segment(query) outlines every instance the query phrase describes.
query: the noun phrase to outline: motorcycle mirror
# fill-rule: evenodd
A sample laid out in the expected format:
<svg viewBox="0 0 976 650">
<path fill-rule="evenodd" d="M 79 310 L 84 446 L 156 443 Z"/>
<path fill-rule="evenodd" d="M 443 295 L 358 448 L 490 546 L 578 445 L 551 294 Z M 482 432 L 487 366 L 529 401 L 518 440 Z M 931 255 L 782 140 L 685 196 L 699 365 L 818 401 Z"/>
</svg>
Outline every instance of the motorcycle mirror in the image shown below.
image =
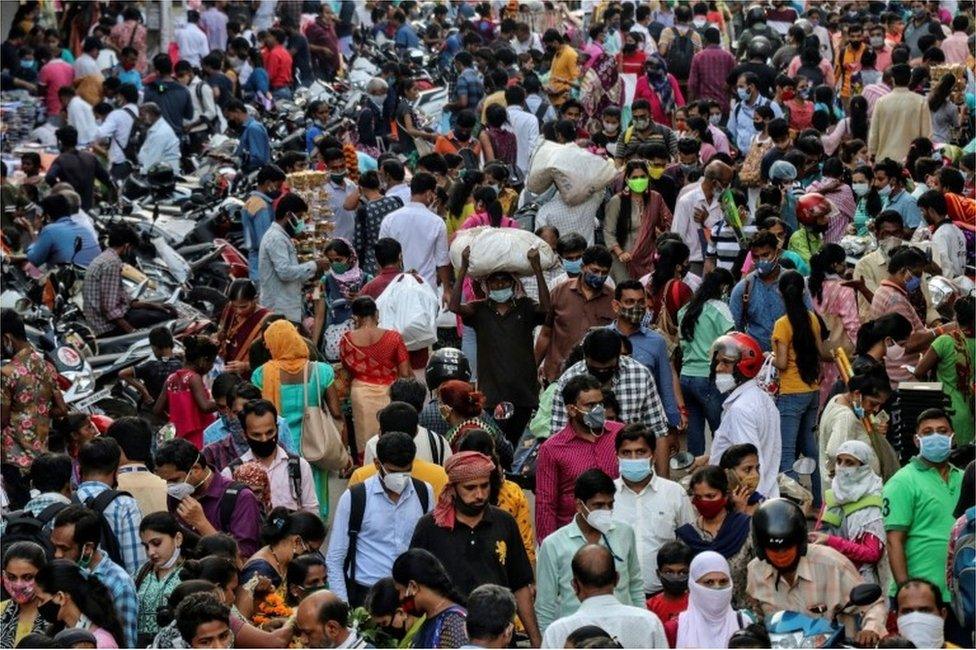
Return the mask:
<svg viewBox="0 0 976 650">
<path fill-rule="evenodd" d="M 507 401 L 498 403 L 495 408 L 493 413 L 493 417 L 496 421 L 500 422 L 509 420 L 513 416 L 515 407 L 512 403 Z"/>
<path fill-rule="evenodd" d="M 872 583 L 864 583 L 855 586 L 850 593 L 850 604 L 859 607 L 865 607 L 877 601 L 882 595 L 882 589 L 878 584 Z"/>
<path fill-rule="evenodd" d="M 685 451 L 677 453 L 669 459 L 669 466 L 672 471 L 684 471 L 691 467 L 695 460 L 695 457 L 692 453 Z"/>
<path fill-rule="evenodd" d="M 792 467 L 794 472 L 800 475 L 811 475 L 817 470 L 817 464 L 814 459 L 807 457 L 801 457 L 794 462 Z"/>
</svg>

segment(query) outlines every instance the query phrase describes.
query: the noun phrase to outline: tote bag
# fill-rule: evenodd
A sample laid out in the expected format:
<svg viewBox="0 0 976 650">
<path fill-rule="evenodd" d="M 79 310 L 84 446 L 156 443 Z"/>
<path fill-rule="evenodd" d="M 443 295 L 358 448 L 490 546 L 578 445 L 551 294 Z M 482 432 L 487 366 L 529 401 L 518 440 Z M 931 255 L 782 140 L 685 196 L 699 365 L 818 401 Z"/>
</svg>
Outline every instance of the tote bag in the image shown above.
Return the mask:
<svg viewBox="0 0 976 650">
<path fill-rule="evenodd" d="M 301 455 L 312 465 L 324 471 L 340 470 L 349 466 L 351 459 L 332 416 L 319 405 L 308 405 L 308 364 L 306 364 L 303 377 L 304 405 L 301 434 Z M 321 389 L 316 372 L 316 394 L 321 396 Z"/>
</svg>

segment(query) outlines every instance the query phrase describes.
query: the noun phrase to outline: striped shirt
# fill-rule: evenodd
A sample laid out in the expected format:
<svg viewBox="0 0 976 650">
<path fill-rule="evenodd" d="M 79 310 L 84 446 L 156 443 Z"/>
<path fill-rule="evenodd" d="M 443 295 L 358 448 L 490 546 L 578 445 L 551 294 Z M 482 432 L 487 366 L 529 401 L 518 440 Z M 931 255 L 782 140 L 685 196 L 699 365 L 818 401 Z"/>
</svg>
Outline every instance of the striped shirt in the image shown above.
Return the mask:
<svg viewBox="0 0 976 650">
<path fill-rule="evenodd" d="M 131 575 L 135 575 L 147 558 L 139 536 L 139 528 L 142 518 L 142 514 L 136 501 L 133 497 L 126 495 L 121 495 L 110 502 L 106 507 L 103 514 L 117 539 L 124 562 L 126 571 Z M 78 486 L 77 495 L 79 502 L 84 503 L 89 499 L 93 499 L 109 488 L 106 484 L 96 481 L 84 481 Z"/>
<path fill-rule="evenodd" d="M 725 221 L 721 221 L 712 228 L 711 239 L 708 243 L 706 251 L 706 258 L 715 260 L 718 267 L 732 271 L 742 251 L 742 246 L 733 228 L 729 226 Z M 749 225 L 742 228 L 743 241 L 748 241 L 750 237 L 756 233 L 758 229 L 755 225 Z"/>
</svg>

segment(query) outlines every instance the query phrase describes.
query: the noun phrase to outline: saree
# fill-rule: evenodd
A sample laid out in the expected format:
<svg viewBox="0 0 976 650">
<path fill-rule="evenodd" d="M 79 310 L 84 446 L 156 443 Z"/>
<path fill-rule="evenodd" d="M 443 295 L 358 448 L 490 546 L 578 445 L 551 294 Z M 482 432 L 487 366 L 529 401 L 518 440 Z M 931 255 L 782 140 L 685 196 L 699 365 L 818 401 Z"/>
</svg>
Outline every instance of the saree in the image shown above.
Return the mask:
<svg viewBox="0 0 976 650">
<path fill-rule="evenodd" d="M 353 379 L 351 383 L 350 394 L 354 430 L 355 434 L 357 458 L 361 459 L 367 440 L 379 432 L 379 427 L 377 415 L 379 410 L 390 404 L 389 385 L 369 383 L 358 379 Z"/>
<path fill-rule="evenodd" d="M 670 230 L 672 221 L 672 214 L 665 203 L 662 196 L 658 192 L 648 189 L 641 221 L 640 228 L 631 250 L 632 258 L 626 265 L 631 278 L 641 278 L 653 270 L 656 240 L 659 234 Z"/>
<path fill-rule="evenodd" d="M 249 315 L 241 317 L 231 304 L 227 304 L 220 317 L 218 328 L 222 334 L 219 354 L 225 361 L 248 361 L 248 356 L 251 345 L 260 335 L 266 320 L 272 313 L 264 307 L 258 307 Z"/>
<path fill-rule="evenodd" d="M 587 71 L 582 80 L 580 96 L 586 119 L 598 121 L 596 125 L 588 124 L 591 134 L 600 132 L 599 123 L 603 110 L 610 106 L 621 106 L 623 95 L 623 83 L 620 77 L 616 60 L 603 51 Z"/>
</svg>

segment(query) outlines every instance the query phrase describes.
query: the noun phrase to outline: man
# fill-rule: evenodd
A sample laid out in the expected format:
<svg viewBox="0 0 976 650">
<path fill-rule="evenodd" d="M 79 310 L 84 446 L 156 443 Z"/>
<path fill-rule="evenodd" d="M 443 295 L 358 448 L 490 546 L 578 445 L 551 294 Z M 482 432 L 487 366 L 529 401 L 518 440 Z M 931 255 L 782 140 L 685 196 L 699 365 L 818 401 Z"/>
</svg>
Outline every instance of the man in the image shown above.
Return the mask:
<svg viewBox="0 0 976 650">
<path fill-rule="evenodd" d="M 161 108 L 153 102 L 146 102 L 139 107 L 139 114 L 143 122 L 149 125 L 142 145 L 137 155 L 137 160 L 140 170 L 143 175 L 147 174 L 152 167 L 158 164 L 168 165 L 176 174 L 181 170 L 181 152 L 179 136 L 167 120 L 163 119 Z"/>
<path fill-rule="evenodd" d="M 461 109 L 453 118 L 452 123 L 453 127 L 451 131 L 436 138 L 434 148 L 435 152 L 443 155 L 454 154 L 462 158 L 463 169 L 480 169 L 483 153 L 480 140 L 474 136 L 474 130 L 478 123 L 477 115 L 473 109 Z"/>
<path fill-rule="evenodd" d="M 306 28 L 305 35 L 309 44 L 309 49 L 312 56 L 316 71 L 327 81 L 332 81 L 339 66 L 339 46 L 338 37 L 335 30 L 335 17 L 331 5 L 323 2 L 318 16 Z"/>
<path fill-rule="evenodd" d="M 643 50 L 648 56 L 658 51 L 656 42 L 648 29 L 652 22 L 650 6 L 644 5 L 638 5 L 635 11 L 634 17 L 635 21 L 630 30 L 631 33 L 636 33 L 640 35 L 641 43 L 643 43 Z"/>
<path fill-rule="evenodd" d="M 326 558 L 327 574 L 334 577 L 329 584 L 337 597 L 351 603 L 354 607 L 362 605 L 369 590 L 377 581 L 389 575 L 396 557 L 408 549 L 419 519 L 433 508 L 434 492 L 429 484 L 410 476 L 415 464 L 416 446 L 408 434 L 396 430 L 381 436 L 377 444 L 377 456 L 372 463 L 378 472 L 361 483 L 353 484 L 340 496 L 336 509 Z"/>
<path fill-rule="evenodd" d="M 138 235 L 127 225 L 121 224 L 112 227 L 109 231 L 107 248 L 91 262 L 86 271 L 82 290 L 84 315 L 89 326 L 97 337 L 116 335 L 150 327 L 176 316 L 176 311 L 171 305 L 129 299 L 122 281 L 122 258 L 130 255 L 139 244 Z"/>
<path fill-rule="evenodd" d="M 108 173 L 95 156 L 87 151 L 79 151 L 77 148 L 79 140 L 78 132 L 75 127 L 68 125 L 60 128 L 56 131 L 60 153 L 51 164 L 45 177 L 45 181 L 50 187 L 59 182 L 68 182 L 81 198 L 81 207 L 85 210 L 90 210 L 94 202 L 94 180 L 101 181 L 111 201 L 116 197 L 115 187 Z"/>
<path fill-rule="evenodd" d="M 853 85 L 853 78 L 861 69 L 861 58 L 868 46 L 864 41 L 864 26 L 860 23 L 854 23 L 846 26 L 846 40 L 838 50 L 834 67 L 839 96 L 844 107 L 848 106 L 852 95 Z"/>
<path fill-rule="evenodd" d="M 155 473 L 167 482 L 168 509 L 185 526 L 201 537 L 223 531 L 236 539 L 242 556 L 250 556 L 258 549 L 261 507 L 252 491 L 243 485 L 231 481 L 213 471 L 206 463 L 199 451 L 188 440 L 177 438 L 168 441 L 158 448 L 155 457 Z"/>
<path fill-rule="evenodd" d="M 353 242 L 355 238 L 356 220 L 356 210 L 359 200 L 356 183 L 346 177 L 347 171 L 345 155 L 342 149 L 336 148 L 329 148 L 324 151 L 323 160 L 329 174 L 329 179 L 326 185 L 335 226 L 332 236 L 344 239 L 349 242 Z"/>
<path fill-rule="evenodd" d="M 885 40 L 885 30 L 884 25 L 879 23 L 871 26 L 868 32 L 868 44 L 874 52 L 876 56 L 876 60 L 874 69 L 882 73 L 889 69 L 891 65 L 891 48 L 886 45 Z"/>
<path fill-rule="evenodd" d="M 186 647 L 193 648 L 233 648 L 234 635 L 230 627 L 230 608 L 218 600 L 214 594 L 209 592 L 197 592 L 186 596 L 179 604 L 175 613 L 175 624 Z"/>
<path fill-rule="evenodd" d="M 942 275 L 952 278 L 965 274 L 966 256 L 966 241 L 961 229 L 952 222 L 948 215 L 948 207 L 945 195 L 941 192 L 933 189 L 925 192 L 917 201 L 917 206 L 931 233 L 931 250 L 932 260 L 940 269 Z"/>
<path fill-rule="evenodd" d="M 620 576 L 616 569 L 612 552 L 605 547 L 597 544 L 588 544 L 577 550 L 572 559 L 573 589 L 580 604 L 576 612 L 558 619 L 548 626 L 541 648 L 563 648 L 569 635 L 574 631 L 586 625 L 595 625 L 604 630 L 624 647 L 645 648 L 668 648 L 663 626 L 659 618 L 642 606 L 623 605 L 614 594 Z"/>
<path fill-rule="evenodd" d="M 688 82 L 688 88 L 691 100 L 702 99 L 708 99 L 719 103 L 723 114 L 728 114 L 729 108 L 729 95 L 726 80 L 736 64 L 736 60 L 732 54 L 721 47 L 721 35 L 718 28 L 709 25 L 704 32 L 705 48 L 693 56 Z"/>
<path fill-rule="evenodd" d="M 110 166 L 110 177 L 116 181 L 122 181 L 131 173 L 132 167 L 131 162 L 127 160 L 124 150 L 127 145 L 139 113 L 138 101 L 139 97 L 137 88 L 131 84 L 122 84 L 118 91 L 119 101 L 117 105 L 98 128 L 96 138 L 100 141 L 109 140 L 107 153 Z"/>
<path fill-rule="evenodd" d="M 302 641 L 303 648 L 372 648 L 365 638 L 358 636 L 354 628 L 350 628 L 350 606 L 336 593 L 322 589 L 312 593 L 300 601 L 295 616 L 295 633 Z"/>
<path fill-rule="evenodd" d="M 404 207 L 411 199 L 411 193 L 410 184 L 405 181 L 405 170 L 402 163 L 394 159 L 386 159 L 380 166 L 378 171 L 380 176 L 381 184 L 385 189 L 385 196 L 400 198 Z"/>
<path fill-rule="evenodd" d="M 204 430 L 204 442 L 203 455 L 208 464 L 220 471 L 239 460 L 241 453 L 249 448 L 239 415 L 250 401 L 263 399 L 260 388 L 248 382 L 241 382 L 237 375 L 227 372 L 215 377 L 211 390 L 212 396 L 217 406 L 218 419 Z M 278 440 L 282 448 L 287 452 L 292 453 L 296 451 L 290 447 L 292 435 L 286 420 L 279 415 L 277 421 Z"/>
<path fill-rule="evenodd" d="M 651 111 L 649 102 L 644 99 L 636 99 L 631 106 L 632 114 L 632 123 L 628 128 L 622 131 L 618 139 L 614 155 L 615 161 L 619 164 L 634 156 L 638 146 L 646 143 L 659 144 L 666 146 L 671 156 L 677 155 L 677 138 L 674 132 L 666 126 L 654 122 L 651 118 Z"/>
<path fill-rule="evenodd" d="M 186 88 L 190 93 L 194 116 L 191 120 L 184 121 L 183 127 L 190 139 L 191 150 L 195 152 L 202 150 L 203 146 L 210 135 L 222 132 L 223 128 L 220 110 L 215 100 L 214 89 L 202 79 L 195 74 L 194 70 L 187 61 L 179 61 L 175 68 L 175 75 L 178 82 Z"/>
<path fill-rule="evenodd" d="M 891 66 L 882 71 L 881 80 L 875 83 L 866 85 L 862 90 L 862 95 L 868 103 L 868 118 L 872 117 L 878 100 L 892 92 L 892 83 Z"/>
<path fill-rule="evenodd" d="M 760 344 L 751 336 L 738 332 L 731 332 L 714 341 L 711 371 L 718 391 L 725 396 L 720 426 L 714 432 L 710 455 L 702 455 L 696 459 L 696 466 L 719 465 L 726 450 L 733 445 L 753 444 L 759 452 L 760 481 L 756 491 L 768 498 L 779 497 L 778 474 L 781 469 L 782 440 L 780 433 L 780 417 L 773 399 L 765 389 L 759 386 L 755 378 L 764 361 Z"/>
<path fill-rule="evenodd" d="M 955 522 L 953 512 L 961 490 L 963 471 L 950 464 L 948 460 L 952 444 L 953 432 L 950 419 L 942 409 L 927 409 L 918 416 L 914 441 L 919 449 L 918 455 L 896 473 L 884 486 L 884 510 L 888 552 L 894 581 L 892 586 L 903 583 L 909 578 L 925 578 L 939 587 L 943 601 L 947 602 L 953 597 L 947 586 L 945 569 L 949 534 Z M 893 587 L 888 595 L 896 595 Z"/>
<path fill-rule="evenodd" d="M 290 193 L 279 198 L 275 211 L 275 220 L 261 239 L 258 252 L 260 291 L 260 303 L 274 313 L 280 313 L 293 323 L 300 323 L 302 318 L 302 287 L 306 281 L 329 268 L 329 259 L 324 257 L 317 260 L 299 263 L 293 238 L 304 230 L 308 204 L 296 194 Z"/>
<path fill-rule="evenodd" d="M 398 51 L 402 53 L 409 49 L 421 47 L 420 40 L 411 23 L 407 19 L 403 11 L 395 10 L 392 15 L 389 22 L 394 30 L 394 43 Z"/>
<path fill-rule="evenodd" d="M 109 592 L 119 621 L 125 634 L 125 646 L 137 648 L 137 629 L 138 599 L 134 580 L 126 570 L 111 560 L 99 547 L 101 536 L 101 522 L 99 516 L 91 509 L 78 505 L 71 505 L 59 512 L 55 519 L 50 539 L 54 550 L 54 558 L 70 560 L 87 570 L 103 584 Z"/>
<path fill-rule="evenodd" d="M 71 504 L 72 487 L 71 486 L 73 461 L 67 454 L 46 452 L 37 457 L 31 466 L 29 474 L 30 486 L 37 493 L 21 508 L 28 514 L 42 522 L 44 534 L 49 534 L 53 528 L 55 515 Z M 6 531 L 7 520 L 5 517 L 0 523 L 0 535 Z"/>
<path fill-rule="evenodd" d="M 388 237 L 378 239 L 372 248 L 379 271 L 374 278 L 361 289 L 360 294 L 377 299 L 391 282 L 403 272 L 402 249 L 398 241 Z"/>
<path fill-rule="evenodd" d="M 36 50 L 36 56 L 41 66 L 37 78 L 38 85 L 44 88 L 44 102 L 48 116 L 57 116 L 63 108 L 59 97 L 59 90 L 64 87 L 70 87 L 74 79 L 74 70 L 71 64 L 54 55 L 47 47 L 41 47 Z M 14 56 L 9 62 L 13 64 L 17 63 L 18 57 Z"/>
<path fill-rule="evenodd" d="M 933 18 L 923 3 L 917 2 L 913 11 L 911 20 L 908 21 L 904 28 L 902 42 L 910 48 L 910 55 L 913 59 L 921 57 L 923 53 L 919 46 L 919 42 L 922 37 L 931 33 L 930 26 L 942 33 L 942 29 L 938 20 Z"/>
<path fill-rule="evenodd" d="M 490 583 L 508 587 L 515 596 L 519 616 L 534 648 L 540 644 L 541 636 L 535 618 L 532 589 L 533 573 L 515 518 L 489 503 L 490 477 L 497 470 L 491 459 L 479 452 L 463 451 L 453 455 L 444 466 L 450 480 L 441 493 L 434 512 L 423 516 L 417 524 L 410 543 L 410 548 L 421 548 L 430 552 L 441 561 L 455 588 L 464 596 L 480 585 Z"/>
<path fill-rule="evenodd" d="M 777 498 L 765 501 L 754 513 L 752 523 L 753 538 L 757 557 L 749 562 L 747 570 L 747 593 L 752 601 L 752 610 L 768 616 L 783 610 L 800 611 L 845 625 L 849 636 L 860 645 L 873 647 L 885 630 L 886 607 L 882 598 L 867 607 L 859 608 L 861 616 L 859 630 L 852 616 L 842 611 L 848 601 L 851 590 L 864 581 L 851 561 L 839 552 L 825 545 L 807 543 L 807 524 L 800 507 L 791 501 Z"/>
<path fill-rule="evenodd" d="M 882 201 L 884 210 L 894 210 L 901 215 L 905 228 L 911 231 L 922 225 L 922 217 L 917 204 L 917 199 L 905 189 L 906 171 L 902 164 L 889 158 L 885 158 L 878 161 L 874 166 L 874 177 L 872 183 Z"/>
<path fill-rule="evenodd" d="M 618 579 L 612 592 L 620 604 L 641 607 L 644 602 L 643 585 L 633 530 L 629 525 L 612 520 L 615 489 L 613 481 L 605 472 L 594 468 L 580 474 L 574 484 L 573 493 L 575 514 L 569 522 L 544 540 L 540 546 L 537 563 L 537 591 L 535 606 L 540 630 L 545 631 L 557 619 L 571 615 L 580 608 L 580 601 L 573 586 L 574 576 L 572 566 L 573 559 L 580 548 L 590 544 L 598 544 L 608 549 L 613 558 Z"/>
<path fill-rule="evenodd" d="M 410 184 L 411 199 L 405 206 L 388 214 L 381 223 L 379 238 L 389 237 L 401 242 L 404 268 L 410 271 L 416 271 L 436 291 L 439 279 L 442 290 L 442 300 L 445 305 L 450 303 L 452 288 L 452 279 L 445 221 L 428 208 L 436 202 L 437 180 L 432 174 L 422 172 L 415 174 Z"/>
<path fill-rule="evenodd" d="M 201 61 L 201 77 L 212 89 L 218 109 L 218 118 L 222 117 L 221 112 L 223 108 L 233 98 L 234 86 L 229 77 L 222 72 L 223 66 L 223 57 L 215 53 L 204 57 Z M 239 80 L 240 84 L 244 82 Z"/>
<path fill-rule="evenodd" d="M 970 48 L 968 43 L 969 37 L 970 20 L 969 16 L 964 13 L 960 13 L 952 19 L 952 34 L 943 41 L 942 46 L 942 50 L 946 57 L 946 64 L 965 64 L 970 54 Z"/>
<path fill-rule="evenodd" d="M 139 527 L 143 516 L 136 501 L 130 494 L 116 492 L 99 499 L 102 494 L 112 490 L 112 486 L 117 484 L 117 475 L 122 451 L 115 439 L 105 436 L 99 436 L 82 445 L 78 454 L 80 483 L 76 491 L 78 502 L 85 504 L 103 515 L 117 541 L 123 566 L 130 575 L 135 575 L 147 558 L 139 536 Z M 105 498 L 110 500 L 104 505 Z"/>
<path fill-rule="evenodd" d="M 200 13 L 194 10 L 188 10 L 186 17 L 186 24 L 175 30 L 175 40 L 179 48 L 181 60 L 188 62 L 193 68 L 199 68 L 201 59 L 209 54 L 211 49 L 207 35 L 200 27 Z"/>
<path fill-rule="evenodd" d="M 542 42 L 547 54 L 551 55 L 552 61 L 549 77 L 547 91 L 551 105 L 558 109 L 569 97 L 569 90 L 580 82 L 581 76 L 577 52 L 557 30 L 551 28 L 546 30 L 542 38 Z"/>
<path fill-rule="evenodd" d="M 231 124 L 242 129 L 234 156 L 241 161 L 243 172 L 249 173 L 270 163 L 270 140 L 266 129 L 262 122 L 251 116 L 241 100 L 234 99 L 227 102 L 223 110 L 226 120 Z"/>
<path fill-rule="evenodd" d="M 534 150 L 539 134 L 539 121 L 533 114 L 529 113 L 525 105 L 526 95 L 524 87 L 517 85 L 506 87 L 504 93 L 508 122 L 505 128 L 515 134 L 517 147 L 516 160 L 516 167 L 524 174 L 528 174 L 530 156 Z"/>
<path fill-rule="evenodd" d="M 766 7 L 756 4 L 747 9 L 745 15 L 745 28 L 738 36 L 738 45 L 736 56 L 740 59 L 747 53 L 752 53 L 754 41 L 759 41 L 761 37 L 766 40 L 764 46 L 767 51 L 766 58 L 781 47 L 782 41 L 779 33 L 766 23 Z"/>
<path fill-rule="evenodd" d="M 861 323 L 870 320 L 870 298 L 883 281 L 888 278 L 887 266 L 890 254 L 894 249 L 907 243 L 904 237 L 904 225 L 900 214 L 893 210 L 884 210 L 873 219 L 873 233 L 880 247 L 862 257 L 854 265 L 854 279 L 862 283 L 871 296 L 866 296 L 862 290 L 858 292 Z M 920 288 L 927 305 L 932 305 L 926 282 L 921 282 Z M 939 317 L 936 311 L 931 307 L 925 318 L 925 322 L 932 322 Z"/>
<path fill-rule="evenodd" d="M 55 371 L 42 354 L 38 353 L 27 339 L 24 322 L 13 309 L 5 309 L 0 312 L 0 336 L 3 358 L 8 360 L 0 369 L 3 381 L 0 385 L 0 422 L 2 426 L 2 472 L 4 489 L 13 510 L 21 507 L 30 499 L 28 475 L 35 459 L 47 450 L 47 442 L 53 418 L 65 416 L 67 412 L 58 384 Z"/>
<path fill-rule="evenodd" d="M 675 531 L 678 527 L 695 521 L 696 516 L 686 492 L 680 485 L 658 475 L 653 468 L 656 439 L 647 428 L 639 424 L 629 424 L 616 433 L 614 442 L 618 459 L 620 478 L 614 480 L 617 492 L 613 513 L 613 520 L 628 524 L 634 528 L 638 558 L 642 570 L 644 592 L 647 596 L 663 589 L 657 572 L 658 564 L 657 557 L 659 549 L 666 543 L 675 539 Z"/>
<path fill-rule="evenodd" d="M 420 412 L 419 419 L 421 425 L 433 432 L 446 436 L 452 428 L 440 414 L 438 388 L 447 381 L 455 379 L 467 382 L 471 381 L 472 375 L 470 362 L 461 350 L 454 348 L 440 348 L 432 353 L 425 369 L 425 381 L 430 393 L 430 399 Z M 491 416 L 483 412 L 481 418 L 486 422 L 492 421 Z"/>
<path fill-rule="evenodd" d="M 663 29 L 660 34 L 658 41 L 658 53 L 665 59 L 668 69 L 681 84 L 683 89 L 687 88 L 688 77 L 694 54 L 700 52 L 703 46 L 701 35 L 692 24 L 693 13 L 691 7 L 683 5 L 674 7 L 674 25 Z"/>
<path fill-rule="evenodd" d="M 27 261 L 37 267 L 52 265 L 73 263 L 86 268 L 101 252 L 97 241 L 89 229 L 73 221 L 73 211 L 67 196 L 53 193 L 41 200 L 40 205 L 47 222 L 43 227 L 35 240 L 27 249 Z M 81 239 L 81 248 L 76 254 L 74 245 L 77 239 Z"/>
<path fill-rule="evenodd" d="M 406 204 L 398 197 L 382 194 L 380 176 L 377 171 L 367 171 L 360 175 L 357 188 L 359 199 L 354 217 L 355 221 L 353 245 L 359 258 L 360 266 L 364 272 L 375 277 L 368 284 L 372 284 L 382 275 L 385 264 L 378 262 L 378 235 L 382 222 L 386 215 Z M 401 251 L 397 242 L 396 260 L 398 262 Z M 394 275 L 399 273 L 398 269 Z M 378 297 L 378 292 L 374 298 Z"/>
<path fill-rule="evenodd" d="M 414 378 L 399 378 L 390 387 L 391 402 L 377 413 L 377 417 L 381 432 L 401 431 L 412 436 L 417 449 L 416 460 L 442 466 L 453 453 L 445 437 L 418 425 L 419 409 L 423 408 L 427 395 L 427 388 Z M 376 435 L 366 441 L 364 453 L 364 465 L 369 466 L 376 456 L 376 448 L 380 435 Z"/>
<path fill-rule="evenodd" d="M 945 631 L 947 612 L 946 603 L 938 586 L 925 578 L 913 577 L 897 585 L 897 590 L 894 597 L 894 612 L 897 618 L 897 634 L 914 643 L 916 648 L 933 648 L 956 647 L 946 644 Z"/>
<path fill-rule="evenodd" d="M 513 646 L 514 625 L 513 621 L 516 613 L 516 601 L 512 593 L 508 588 L 494 584 L 484 584 L 472 590 L 467 600 L 466 629 L 469 641 L 463 648 L 508 648 Z"/>
<path fill-rule="evenodd" d="M 729 117 L 727 128 L 732 137 L 735 146 L 743 156 L 747 153 L 753 138 L 757 132 L 754 123 L 756 116 L 756 107 L 767 105 L 773 110 L 775 119 L 783 116 L 782 112 L 779 106 L 760 93 L 760 78 L 755 72 L 746 72 L 739 75 L 736 81 L 735 90 L 736 103 Z"/>
<path fill-rule="evenodd" d="M 891 78 L 894 85 L 891 93 L 877 99 L 871 116 L 868 141 L 868 151 L 878 162 L 888 158 L 898 161 L 905 160 L 911 142 L 918 138 L 930 138 L 932 133 L 932 121 L 926 98 L 908 89 L 912 74 L 912 68 L 907 64 L 897 64 L 890 68 Z"/>
<path fill-rule="evenodd" d="M 273 403 L 263 399 L 248 401 L 237 416 L 242 427 L 249 450 L 243 453 L 237 462 L 233 462 L 222 470 L 223 477 L 230 480 L 235 469 L 243 463 L 256 462 L 263 467 L 269 481 L 271 507 L 283 507 L 295 511 L 318 513 L 319 503 L 310 465 L 303 457 L 287 452 L 279 442 L 278 413 Z"/>
<path fill-rule="evenodd" d="M 271 29 L 266 32 L 264 39 L 264 48 L 262 52 L 263 62 L 268 74 L 272 96 L 276 99 L 290 100 L 292 95 L 291 87 L 293 83 L 293 63 L 292 56 L 284 46 L 286 35 L 282 29 Z"/>
<path fill-rule="evenodd" d="M 218 4 L 217 0 L 204 0 L 205 11 L 200 15 L 199 26 L 206 34 L 210 51 L 217 50 L 226 50 L 228 41 L 227 34 L 227 24 L 229 19 L 227 15 Z"/>
<path fill-rule="evenodd" d="M 679 234 L 689 249 L 690 272 L 702 274 L 709 233 L 723 218 L 720 196 L 725 189 L 729 187 L 735 174 L 734 169 L 722 161 L 713 160 L 705 167 L 702 179 L 698 182 L 684 188 L 677 199 L 671 231 Z"/>
<path fill-rule="evenodd" d="M 83 146 L 87 146 L 96 138 L 98 126 L 93 110 L 93 105 L 77 94 L 74 88 L 70 86 L 60 88 L 58 95 L 63 106 L 67 125 L 75 128 L 78 133 L 78 140 Z"/>
<path fill-rule="evenodd" d="M 402 432 L 412 437 L 418 430 L 417 420 L 414 407 L 404 403 L 398 403 L 394 408 L 382 411 L 382 417 L 378 418 L 380 427 L 379 440 L 385 435 L 394 432 Z M 435 497 L 439 495 L 449 480 L 442 466 L 415 456 L 410 474 L 415 478 L 430 484 L 433 489 Z M 349 487 L 365 481 L 376 474 L 379 468 L 375 464 L 375 462 L 367 463 L 355 470 L 350 477 L 348 483 Z"/>
<path fill-rule="evenodd" d="M 516 22 L 514 37 L 509 42 L 512 47 L 514 52 L 518 55 L 534 50 L 541 52 L 545 51 L 539 33 L 534 33 L 528 23 L 524 22 Z"/>
<path fill-rule="evenodd" d="M 156 105 L 164 118 L 177 136 L 181 136 L 184 121 L 192 120 L 194 116 L 192 101 L 188 90 L 173 78 L 173 64 L 167 54 L 161 53 L 153 57 L 153 66 L 158 78 L 152 83 L 146 86 L 143 99 Z M 206 45 L 206 37 L 201 34 Z M 198 60 L 195 65 L 200 65 Z"/>
<path fill-rule="evenodd" d="M 146 514 L 166 510 L 166 501 L 165 496 L 166 482 L 149 470 L 147 464 L 151 462 L 151 449 L 154 433 L 146 420 L 131 415 L 115 420 L 104 435 L 108 439 L 113 439 L 117 442 L 121 452 L 116 477 L 117 489 L 131 494 L 137 503 L 139 512 Z"/>
<path fill-rule="evenodd" d="M 280 195 L 286 176 L 278 166 L 269 164 L 261 167 L 256 178 L 256 187 L 245 202 L 241 212 L 241 219 L 244 238 L 244 246 L 248 252 L 249 275 L 252 282 L 259 283 L 259 251 L 260 243 L 273 221 L 274 212 L 273 203 Z"/>
</svg>

